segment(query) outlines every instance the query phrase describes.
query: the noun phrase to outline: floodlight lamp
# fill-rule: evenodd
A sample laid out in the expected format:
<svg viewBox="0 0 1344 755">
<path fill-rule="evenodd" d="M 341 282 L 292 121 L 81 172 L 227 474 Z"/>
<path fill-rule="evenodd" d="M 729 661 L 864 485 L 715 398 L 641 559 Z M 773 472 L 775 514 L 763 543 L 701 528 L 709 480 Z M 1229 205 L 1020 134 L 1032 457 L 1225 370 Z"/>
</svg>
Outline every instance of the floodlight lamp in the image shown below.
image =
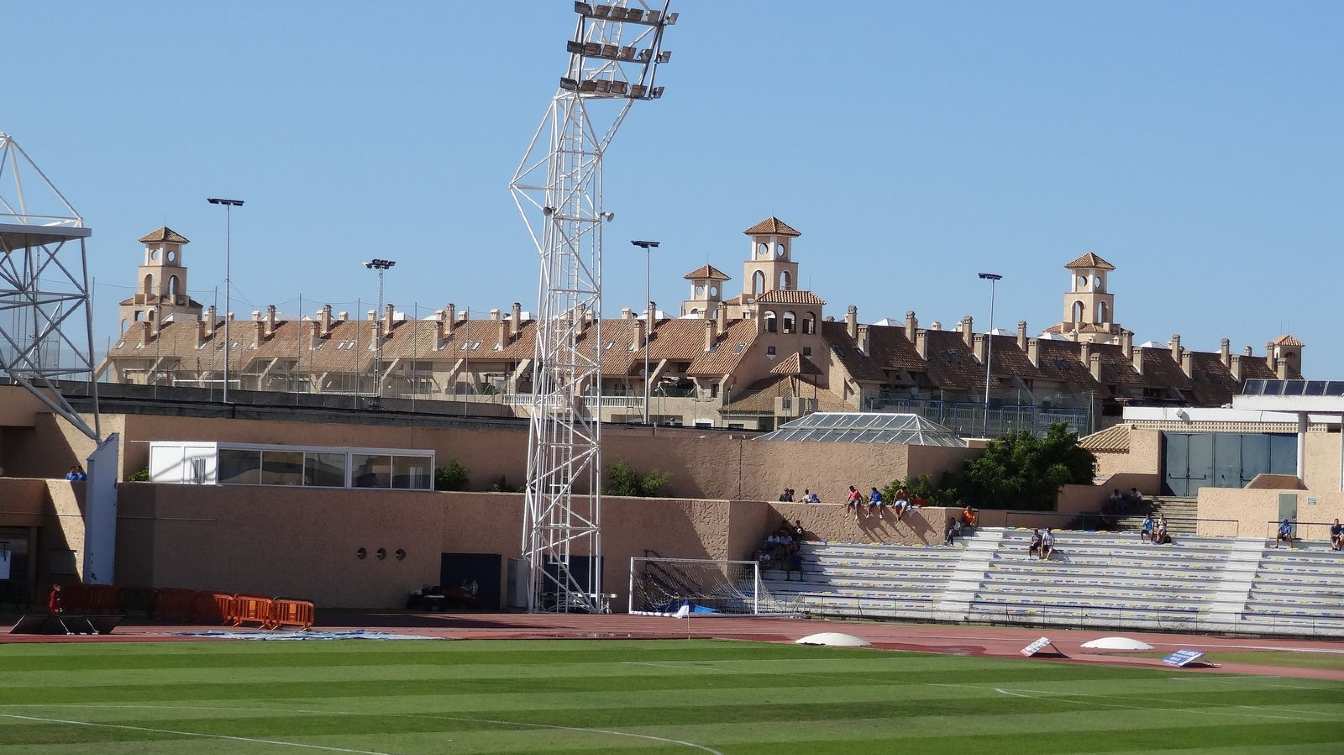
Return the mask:
<svg viewBox="0 0 1344 755">
<path fill-rule="evenodd" d="M 612 222 L 614 219 L 614 212 L 609 211 L 605 211 L 601 213 L 601 217 L 604 221 L 608 222 Z"/>
<path fill-rule="evenodd" d="M 240 207 L 244 204 L 243 200 L 231 199 L 215 197 L 207 198 L 208 203 L 218 205 L 236 206 Z"/>
<path fill-rule="evenodd" d="M 635 246 L 647 250 L 651 248 L 657 248 L 660 246 L 660 242 L 647 240 L 632 240 L 631 243 Z"/>
<path fill-rule="evenodd" d="M 1004 277 L 1002 275 L 994 273 L 979 273 L 978 276 L 980 279 L 997 281 L 1002 279 Z"/>
<path fill-rule="evenodd" d="M 542 209 L 544 215 L 549 216 L 553 215 L 556 211 L 556 209 L 552 207 L 548 206 L 544 206 Z"/>
</svg>

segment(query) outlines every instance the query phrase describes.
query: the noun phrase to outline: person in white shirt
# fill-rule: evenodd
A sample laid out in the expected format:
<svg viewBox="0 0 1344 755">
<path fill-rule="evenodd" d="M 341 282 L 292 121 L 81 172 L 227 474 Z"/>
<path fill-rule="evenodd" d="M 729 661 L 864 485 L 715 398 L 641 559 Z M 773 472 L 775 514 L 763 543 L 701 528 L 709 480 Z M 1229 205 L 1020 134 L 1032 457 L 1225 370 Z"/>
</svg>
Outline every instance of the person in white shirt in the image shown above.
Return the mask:
<svg viewBox="0 0 1344 755">
<path fill-rule="evenodd" d="M 1042 537 L 1041 550 L 1041 560 L 1048 560 L 1053 553 L 1054 537 L 1051 529 L 1047 529 Z"/>
</svg>

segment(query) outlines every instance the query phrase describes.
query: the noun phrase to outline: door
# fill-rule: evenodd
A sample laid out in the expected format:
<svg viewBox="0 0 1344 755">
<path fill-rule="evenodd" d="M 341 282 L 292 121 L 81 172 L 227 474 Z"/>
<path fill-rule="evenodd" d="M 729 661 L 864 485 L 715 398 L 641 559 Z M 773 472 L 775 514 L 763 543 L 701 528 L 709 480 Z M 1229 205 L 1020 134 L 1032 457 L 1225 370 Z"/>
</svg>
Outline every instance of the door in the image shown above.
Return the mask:
<svg viewBox="0 0 1344 755">
<path fill-rule="evenodd" d="M 1298 496 L 1294 493 L 1280 493 L 1278 497 L 1278 516 L 1276 521 L 1280 522 L 1286 519 L 1293 523 L 1293 537 L 1297 536 L 1296 529 Z"/>
<path fill-rule="evenodd" d="M 1216 487 L 1233 488 L 1242 486 L 1242 434 L 1218 433 L 1212 435 L 1213 441 L 1213 484 Z"/>
<path fill-rule="evenodd" d="M 1163 433 L 1164 450 L 1163 465 L 1163 492 L 1168 495 L 1181 496 L 1188 496 L 1189 460 L 1188 451 L 1189 435 L 1181 434 Z"/>
<path fill-rule="evenodd" d="M 1196 496 L 1199 489 L 1205 486 L 1214 484 L 1214 441 L 1215 435 L 1211 433 L 1202 433 L 1189 435 L 1188 486 L 1188 496 Z"/>
<path fill-rule="evenodd" d="M 449 606 L 485 610 L 500 610 L 502 557 L 497 554 L 455 553 L 442 553 L 440 583 Z"/>
</svg>

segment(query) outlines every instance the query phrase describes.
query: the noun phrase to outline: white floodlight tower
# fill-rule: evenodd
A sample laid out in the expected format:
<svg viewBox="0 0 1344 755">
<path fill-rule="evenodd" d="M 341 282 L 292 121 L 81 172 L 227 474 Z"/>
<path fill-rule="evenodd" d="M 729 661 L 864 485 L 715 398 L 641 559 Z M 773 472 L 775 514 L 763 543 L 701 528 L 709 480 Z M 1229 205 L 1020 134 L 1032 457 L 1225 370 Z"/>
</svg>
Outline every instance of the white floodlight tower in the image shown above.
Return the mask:
<svg viewBox="0 0 1344 755">
<path fill-rule="evenodd" d="M 521 551 L 528 580 L 527 609 L 598 612 L 604 607 L 601 592 L 600 494 L 602 469 L 600 446 L 602 274 L 602 223 L 614 218 L 604 207 L 601 164 L 606 150 L 635 101 L 660 99 L 664 87 L 656 85 L 657 67 L 671 58 L 662 48 L 663 32 L 678 19 L 665 2 L 657 9 L 642 0 L 617 0 L 608 4 L 573 3 L 578 17 L 573 38 L 567 42 L 569 65 L 509 185 L 540 259 L 539 293 L 532 378 L 526 489 Z M 588 556 L 590 568 L 573 570 L 571 556 Z"/>
<path fill-rule="evenodd" d="M 47 407 L 97 443 L 101 443 L 92 335 L 92 325 L 85 242 L 91 234 L 82 217 L 12 137 L 0 130 L 0 376 L 27 389 Z M 63 396 L 58 380 L 87 379 L 89 395 L 93 400 L 93 424 L 92 428 Z"/>
</svg>

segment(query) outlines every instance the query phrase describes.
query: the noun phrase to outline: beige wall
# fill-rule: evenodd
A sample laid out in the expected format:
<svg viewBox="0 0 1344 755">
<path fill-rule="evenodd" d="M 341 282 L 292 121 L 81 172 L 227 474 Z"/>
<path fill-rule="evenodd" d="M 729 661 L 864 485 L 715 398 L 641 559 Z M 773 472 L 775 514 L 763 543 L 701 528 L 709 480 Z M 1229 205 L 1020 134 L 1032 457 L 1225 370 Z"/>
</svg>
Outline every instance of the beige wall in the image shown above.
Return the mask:
<svg viewBox="0 0 1344 755">
<path fill-rule="evenodd" d="M 1155 430 L 1133 428 L 1129 429 L 1129 453 L 1096 453 L 1097 463 L 1096 475 L 1098 479 L 1104 479 L 1116 474 L 1129 473 L 1156 474 L 1160 472 L 1161 445 L 1161 433 Z"/>
<path fill-rule="evenodd" d="M 1306 539 L 1328 540 L 1328 525 L 1336 518 L 1344 519 L 1344 494 L 1337 491 L 1321 492 L 1294 490 L 1201 488 L 1198 499 L 1199 535 L 1227 535 L 1230 527 L 1235 527 L 1237 536 L 1243 537 L 1273 539 L 1276 528 L 1271 522 L 1279 520 L 1279 495 L 1294 495 L 1297 501 L 1298 535 Z M 1214 521 L 1231 519 L 1233 523 Z"/>
<path fill-rule="evenodd" d="M 1336 492 L 1341 490 L 1341 434 L 1315 431 L 1306 433 L 1304 448 L 1304 483 L 1309 490 L 1324 492 Z"/>
</svg>

